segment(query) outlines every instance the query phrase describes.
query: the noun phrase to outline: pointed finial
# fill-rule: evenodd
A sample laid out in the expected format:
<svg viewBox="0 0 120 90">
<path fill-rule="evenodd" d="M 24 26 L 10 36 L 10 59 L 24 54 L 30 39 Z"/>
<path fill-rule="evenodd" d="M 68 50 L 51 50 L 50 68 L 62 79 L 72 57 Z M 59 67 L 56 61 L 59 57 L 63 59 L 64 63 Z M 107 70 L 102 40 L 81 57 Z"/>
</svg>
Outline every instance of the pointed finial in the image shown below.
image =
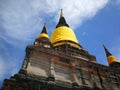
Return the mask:
<svg viewBox="0 0 120 90">
<path fill-rule="evenodd" d="M 111 55 L 112 55 L 104 45 L 103 46 L 107 57 Z"/>
<path fill-rule="evenodd" d="M 63 10 L 61 8 L 61 12 L 60 17 L 63 17 Z"/>
<path fill-rule="evenodd" d="M 57 23 L 56 28 L 60 27 L 61 26 L 65 26 L 69 27 L 69 25 L 67 24 L 65 19 L 63 15 L 62 9 L 61 8 L 60 18 L 58 24 Z"/>
<path fill-rule="evenodd" d="M 44 27 L 46 27 L 46 23 L 44 23 Z"/>
<path fill-rule="evenodd" d="M 44 23 L 43 29 L 41 33 L 47 33 L 46 28 L 46 23 Z"/>
</svg>

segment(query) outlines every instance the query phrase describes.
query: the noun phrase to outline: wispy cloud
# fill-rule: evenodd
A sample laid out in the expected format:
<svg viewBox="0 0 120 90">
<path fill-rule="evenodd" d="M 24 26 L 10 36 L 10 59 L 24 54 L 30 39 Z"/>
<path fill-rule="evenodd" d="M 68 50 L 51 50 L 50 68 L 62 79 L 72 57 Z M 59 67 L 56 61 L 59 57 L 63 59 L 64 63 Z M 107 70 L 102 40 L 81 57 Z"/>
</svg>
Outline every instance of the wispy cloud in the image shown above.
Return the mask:
<svg viewBox="0 0 120 90">
<path fill-rule="evenodd" d="M 10 75 L 14 75 L 13 74 L 18 72 L 18 67 L 16 62 L 12 62 L 14 61 L 13 58 L 11 62 L 4 58 L 0 56 L 0 81 L 1 81 L 6 77 Z M 8 62 L 8 63 L 7 64 L 7 62 Z"/>
<path fill-rule="evenodd" d="M 49 24 L 49 21 L 45 21 L 43 20 L 47 17 L 51 17 L 55 18 L 52 20 L 55 22 L 57 22 L 58 18 L 58 14 L 61 8 L 65 11 L 64 12 L 66 19 L 72 28 L 75 28 L 83 22 L 84 20 L 89 19 L 96 15 L 96 14 L 100 9 L 104 8 L 108 1 L 109 0 L 75 0 L 77 1 L 71 0 L 33 0 L 18 0 L 1 0 L 0 3 L 0 24 L 1 30 L 1 34 L 0 38 L 2 38 L 8 42 L 11 43 L 15 42 L 15 40 L 23 41 L 27 41 L 34 37 L 34 34 L 38 33 L 38 32 L 41 28 L 41 26 L 43 22 L 48 22 Z M 7 39 L 9 38 L 10 40 Z M 57 20 L 56 18 L 57 16 Z"/>
<path fill-rule="evenodd" d="M 2 79 L 4 75 L 3 76 L 4 70 L 4 63 L 2 58 L 0 56 L 0 81 Z"/>
<path fill-rule="evenodd" d="M 0 46 L 0 83 L 1 85 L 1 81 L 5 78 L 8 78 L 9 76 L 14 74 L 18 72 L 20 67 L 21 67 L 22 62 L 23 60 L 23 56 L 20 56 L 21 50 L 20 49 L 22 48 L 17 48 L 16 50 L 16 47 L 9 45 L 11 44 L 6 43 L 2 40 L 0 38 L 0 43 L 1 41 Z M 22 53 L 24 54 L 24 50 Z"/>
</svg>

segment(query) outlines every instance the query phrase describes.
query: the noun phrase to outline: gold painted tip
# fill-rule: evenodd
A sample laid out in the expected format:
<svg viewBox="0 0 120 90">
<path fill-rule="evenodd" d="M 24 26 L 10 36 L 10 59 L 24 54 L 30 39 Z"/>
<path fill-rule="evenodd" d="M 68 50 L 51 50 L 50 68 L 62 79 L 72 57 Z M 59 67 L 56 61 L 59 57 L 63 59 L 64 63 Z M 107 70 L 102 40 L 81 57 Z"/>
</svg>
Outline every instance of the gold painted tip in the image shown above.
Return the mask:
<svg viewBox="0 0 120 90">
<path fill-rule="evenodd" d="M 107 61 L 108 59 L 108 64 L 111 64 L 115 62 L 119 62 L 118 61 L 116 57 L 111 55 L 112 56 L 108 56 Z"/>
<path fill-rule="evenodd" d="M 61 12 L 60 17 L 63 17 L 63 10 L 61 8 Z"/>
</svg>

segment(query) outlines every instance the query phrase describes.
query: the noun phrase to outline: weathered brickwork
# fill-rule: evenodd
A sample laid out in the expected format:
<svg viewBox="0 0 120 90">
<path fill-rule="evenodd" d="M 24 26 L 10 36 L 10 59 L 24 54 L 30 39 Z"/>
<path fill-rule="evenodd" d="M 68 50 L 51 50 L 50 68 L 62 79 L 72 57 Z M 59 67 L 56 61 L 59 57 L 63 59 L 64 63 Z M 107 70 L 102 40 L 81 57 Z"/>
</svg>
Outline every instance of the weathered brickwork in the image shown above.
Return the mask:
<svg viewBox="0 0 120 90">
<path fill-rule="evenodd" d="M 26 48 L 31 50 L 28 50 L 26 50 L 26 56 L 25 58 L 26 62 L 24 62 L 22 67 L 19 73 L 11 77 L 10 80 L 5 80 L 3 85 L 2 90 L 50 90 L 47 88 L 51 88 L 51 90 L 57 90 L 59 87 L 59 90 L 74 90 L 76 88 L 75 90 L 98 90 L 96 88 L 99 90 L 120 90 L 120 75 L 119 68 L 113 68 L 96 63 L 85 60 L 80 59 L 79 57 L 77 58 L 75 58 L 71 55 L 67 55 L 67 56 L 63 54 L 64 55 L 59 55 L 59 52 L 55 51 L 56 50 L 50 49 L 46 54 L 46 52 L 48 48 L 45 48 L 41 49 L 37 47 L 33 46 L 29 46 Z M 28 55 L 28 51 L 29 51 L 30 56 Z M 65 60 L 69 60 L 68 62 Z M 25 65 L 26 67 L 23 66 Z"/>
</svg>

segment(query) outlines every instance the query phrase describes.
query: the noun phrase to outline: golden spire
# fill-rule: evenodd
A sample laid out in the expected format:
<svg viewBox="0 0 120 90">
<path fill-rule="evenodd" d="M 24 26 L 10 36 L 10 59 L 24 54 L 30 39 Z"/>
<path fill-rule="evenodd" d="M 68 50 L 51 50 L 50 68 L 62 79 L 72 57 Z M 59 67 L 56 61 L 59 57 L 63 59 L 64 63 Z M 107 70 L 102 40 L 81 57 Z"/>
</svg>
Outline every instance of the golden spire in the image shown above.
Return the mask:
<svg viewBox="0 0 120 90">
<path fill-rule="evenodd" d="M 112 55 L 104 45 L 103 45 L 106 55 L 109 66 L 110 65 L 113 63 L 118 62 L 118 61 L 115 56 Z"/>
<path fill-rule="evenodd" d="M 40 35 L 39 34 L 38 38 L 47 38 L 48 40 L 49 37 L 47 33 L 46 27 L 46 23 L 44 23 L 44 25 Z"/>
<path fill-rule="evenodd" d="M 81 47 L 82 49 L 82 46 L 80 46 L 77 39 L 75 34 L 71 28 L 69 28 L 69 26 L 66 22 L 66 21 L 63 15 L 62 9 L 61 8 L 60 18 L 55 30 L 53 31 L 51 36 L 50 40 L 54 47 L 66 44 L 72 46 L 79 48 Z"/>
</svg>

